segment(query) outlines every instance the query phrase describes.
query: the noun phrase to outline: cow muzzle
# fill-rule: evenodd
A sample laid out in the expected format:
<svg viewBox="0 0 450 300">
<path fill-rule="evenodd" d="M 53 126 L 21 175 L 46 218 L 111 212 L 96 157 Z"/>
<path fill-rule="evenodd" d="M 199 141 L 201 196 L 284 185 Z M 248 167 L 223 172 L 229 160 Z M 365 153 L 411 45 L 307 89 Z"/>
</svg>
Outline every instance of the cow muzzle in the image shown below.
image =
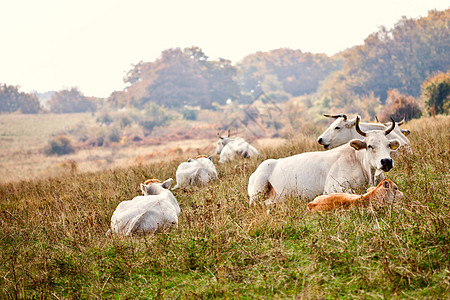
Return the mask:
<svg viewBox="0 0 450 300">
<path fill-rule="evenodd" d="M 393 168 L 393 160 L 390 158 L 383 158 L 385 159 L 381 159 L 381 168 L 382 170 L 387 172 L 388 171 Z"/>
<path fill-rule="evenodd" d="M 318 142 L 321 146 L 322 144 L 324 148 L 327 149 L 328 149 L 329 145 L 324 143 L 323 139 L 321 137 L 320 139 L 319 137 Z"/>
</svg>

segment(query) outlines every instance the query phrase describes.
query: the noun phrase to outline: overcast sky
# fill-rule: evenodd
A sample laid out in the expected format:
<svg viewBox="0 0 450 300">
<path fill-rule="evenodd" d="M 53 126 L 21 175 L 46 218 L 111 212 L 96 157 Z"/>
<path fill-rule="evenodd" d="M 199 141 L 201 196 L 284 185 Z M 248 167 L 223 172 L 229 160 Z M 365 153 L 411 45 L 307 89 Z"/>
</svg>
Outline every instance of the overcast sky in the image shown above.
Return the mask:
<svg viewBox="0 0 450 300">
<path fill-rule="evenodd" d="M 281 0 L 267 1 L 229 0 L 225 1 L 205 0 L 162 0 L 158 1 L 146 0 L 0 0 L 0 83 L 20 86 L 22 92 L 58 90 L 65 88 L 77 87 L 87 96 L 107 97 L 114 91 L 124 89 L 123 76 L 140 60 L 147 62 L 156 60 L 164 49 L 197 46 L 201 48 L 210 59 L 225 58 L 235 62 L 252 53 L 286 47 L 314 53 L 325 53 L 331 55 L 350 47 L 363 44 L 365 38 L 383 26 L 390 28 L 404 16 L 411 18 L 425 17 L 431 9 L 445 10 L 450 6 L 448 0 L 306 0 Z"/>
</svg>

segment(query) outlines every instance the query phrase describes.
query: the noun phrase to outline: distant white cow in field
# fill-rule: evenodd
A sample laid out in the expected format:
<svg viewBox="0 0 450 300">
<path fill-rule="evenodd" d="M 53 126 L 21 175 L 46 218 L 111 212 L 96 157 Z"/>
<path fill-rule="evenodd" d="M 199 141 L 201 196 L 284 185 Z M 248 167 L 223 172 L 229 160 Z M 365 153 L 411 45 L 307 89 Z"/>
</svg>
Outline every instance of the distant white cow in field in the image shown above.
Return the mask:
<svg viewBox="0 0 450 300">
<path fill-rule="evenodd" d="M 223 163 L 234 160 L 238 157 L 242 157 L 247 158 L 257 156 L 259 155 L 258 151 L 244 139 L 239 137 L 235 138 L 234 139 L 230 138 L 230 134 L 228 131 L 228 137 L 219 136 L 218 144 L 215 150 L 216 154 L 220 154 L 219 162 Z"/>
<path fill-rule="evenodd" d="M 343 115 L 324 115 L 324 116 L 337 119 L 318 137 L 318 143 L 324 146 L 325 149 L 331 149 L 345 144 L 354 139 L 361 139 L 364 137 L 355 130 L 356 118 L 348 119 L 346 115 L 342 114 Z M 400 147 L 403 147 L 406 152 L 412 153 L 410 142 L 406 136 L 409 134 L 409 130 L 403 130 L 397 126 L 386 136 L 390 139 L 397 139 L 400 143 Z M 368 123 L 360 122 L 359 126 L 362 131 L 381 130 L 387 130 L 391 124 L 373 123 Z"/>
<path fill-rule="evenodd" d="M 396 184 L 389 179 L 384 179 L 375 187 L 370 187 L 365 194 L 361 195 L 342 193 L 334 193 L 327 195 L 322 195 L 317 197 L 311 202 L 306 205 L 311 212 L 332 210 L 339 208 L 346 208 L 357 205 L 362 206 L 367 206 L 375 202 L 379 204 L 391 203 L 397 200 L 402 199 L 404 195 L 398 188 Z"/>
<path fill-rule="evenodd" d="M 186 162 L 181 163 L 178 167 L 176 173 L 176 178 L 177 182 L 175 187 L 172 189 L 176 189 L 181 187 L 196 186 L 205 185 L 213 181 L 217 180 L 218 176 L 217 175 L 216 167 L 212 161 L 212 156 L 199 155 L 196 158 L 190 159 Z"/>
<path fill-rule="evenodd" d="M 171 178 L 161 183 L 158 179 L 147 180 L 144 184 L 140 184 L 143 195 L 135 197 L 131 200 L 121 202 L 117 207 L 111 218 L 111 227 L 108 233 L 118 233 L 128 236 L 133 234 L 148 233 L 152 233 L 160 229 L 167 227 L 178 227 L 178 216 L 180 212 L 180 208 L 176 199 L 169 189 L 173 182 Z"/>
<path fill-rule="evenodd" d="M 300 196 L 306 200 L 311 200 L 318 195 L 339 192 L 345 192 L 358 189 L 364 184 L 376 185 L 384 178 L 383 171 L 388 172 L 394 165 L 390 152 L 399 148 L 400 142 L 396 139 L 389 140 L 387 136 L 395 127 L 395 122 L 386 130 L 374 130 L 366 132 L 361 131 L 359 127 L 359 115 L 356 120 L 355 128 L 363 138 L 363 140 L 356 139 L 344 145 L 328 151 L 309 152 L 279 159 L 270 159 L 263 161 L 249 178 L 248 193 L 250 197 L 250 203 L 261 197 L 266 200 L 266 204 L 270 204 L 286 196 Z"/>
</svg>

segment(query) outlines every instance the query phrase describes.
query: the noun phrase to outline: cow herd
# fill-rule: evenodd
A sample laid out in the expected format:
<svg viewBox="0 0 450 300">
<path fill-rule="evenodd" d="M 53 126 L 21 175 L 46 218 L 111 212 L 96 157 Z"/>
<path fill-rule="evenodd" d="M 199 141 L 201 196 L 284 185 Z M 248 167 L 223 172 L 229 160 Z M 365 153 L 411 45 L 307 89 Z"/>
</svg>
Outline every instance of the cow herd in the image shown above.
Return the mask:
<svg viewBox="0 0 450 300">
<path fill-rule="evenodd" d="M 348 120 L 347 115 L 324 115 L 336 119 L 318 138 L 318 143 L 331 150 L 301 153 L 293 156 L 277 159 L 268 159 L 262 162 L 250 176 L 248 184 L 249 203 L 262 200 L 268 205 L 278 202 L 289 196 L 300 197 L 311 202 L 306 207 L 312 212 L 344 208 L 356 205 L 363 206 L 376 202 L 380 204 L 391 203 L 403 197 L 396 184 L 383 175 L 394 167 L 393 155 L 399 148 L 403 148 L 407 154 L 412 152 L 407 135 L 410 131 L 401 129 L 392 118 L 389 124 L 360 122 L 360 116 Z M 173 182 L 171 178 L 163 182 L 156 179 L 150 179 L 141 184 L 142 195 L 120 203 L 112 215 L 109 233 L 117 233 L 125 235 L 154 232 L 166 227 L 178 227 L 178 217 L 180 210 L 178 203 L 170 188 Z M 201 155 L 180 164 L 176 171 L 176 184 L 172 190 L 192 186 L 206 186 L 218 179 L 217 171 L 211 156 Z M 232 161 L 239 157 L 247 158 L 258 156 L 258 151 L 242 138 L 231 138 L 229 131 L 227 136 L 220 136 L 215 152 L 220 155 L 219 163 Z M 371 186 L 364 195 L 351 194 L 352 191 L 358 190 L 367 185 Z"/>
</svg>

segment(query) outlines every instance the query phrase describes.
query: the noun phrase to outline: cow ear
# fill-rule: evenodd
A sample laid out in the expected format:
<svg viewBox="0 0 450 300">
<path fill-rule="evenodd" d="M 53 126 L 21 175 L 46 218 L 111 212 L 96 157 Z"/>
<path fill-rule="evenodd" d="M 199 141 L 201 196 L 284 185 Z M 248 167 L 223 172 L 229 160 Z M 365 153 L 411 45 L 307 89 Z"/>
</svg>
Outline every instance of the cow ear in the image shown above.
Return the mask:
<svg viewBox="0 0 450 300">
<path fill-rule="evenodd" d="M 390 185 L 388 181 L 386 179 L 383 183 L 383 187 L 386 189 L 389 189 L 390 187 Z"/>
<path fill-rule="evenodd" d="M 398 140 L 391 140 L 389 146 L 391 150 L 397 150 L 399 148 L 400 144 Z"/>
<path fill-rule="evenodd" d="M 363 141 L 355 139 L 350 142 L 350 146 L 357 150 L 365 149 L 367 146 L 367 144 Z"/>
<path fill-rule="evenodd" d="M 191 158 L 186 162 L 193 162 L 195 160 Z"/>
<path fill-rule="evenodd" d="M 174 179 L 170 178 L 168 179 L 162 183 L 162 187 L 166 189 L 169 189 L 173 182 L 173 180 Z"/>
<path fill-rule="evenodd" d="M 141 190 L 144 195 L 147 194 L 146 185 L 145 186 L 142 182 L 140 185 L 140 188 Z"/>
<path fill-rule="evenodd" d="M 211 154 L 208 158 L 208 159 L 212 161 L 213 157 Z"/>
</svg>

